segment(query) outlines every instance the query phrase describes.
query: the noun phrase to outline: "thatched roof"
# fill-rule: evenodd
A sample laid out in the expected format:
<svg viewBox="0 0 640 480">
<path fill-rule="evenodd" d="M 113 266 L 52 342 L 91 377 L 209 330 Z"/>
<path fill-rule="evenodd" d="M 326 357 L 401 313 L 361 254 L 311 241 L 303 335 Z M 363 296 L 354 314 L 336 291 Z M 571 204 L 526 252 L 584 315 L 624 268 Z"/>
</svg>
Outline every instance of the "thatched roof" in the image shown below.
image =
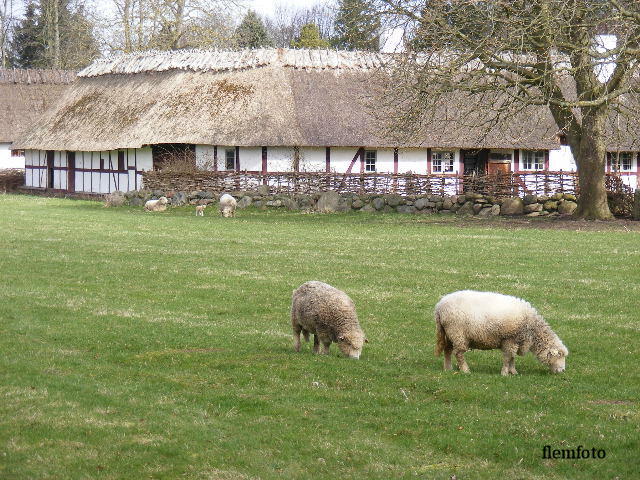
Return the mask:
<svg viewBox="0 0 640 480">
<path fill-rule="evenodd" d="M 0 142 L 12 142 L 27 128 L 31 127 L 37 117 L 57 100 L 70 83 L 74 81 L 76 76 L 75 72 L 60 70 L 17 69 L 0 69 Z"/>
<path fill-rule="evenodd" d="M 19 148 L 66 150 L 103 150 L 163 143 L 178 143 L 259 146 L 299 145 L 307 146 L 432 147 L 555 148 L 557 128 L 546 110 L 541 108 L 523 112 L 521 120 L 495 126 L 487 133 L 484 128 L 441 128 L 440 116 L 427 126 L 418 140 L 402 141 L 382 133 L 373 112 L 377 110 L 376 95 L 380 69 L 389 55 L 374 53 L 319 50 L 264 49 L 235 52 L 221 51 L 149 52 L 125 55 L 97 61 L 79 73 L 79 79 L 41 119 L 16 143 Z M 473 105 L 443 104 L 443 115 L 454 115 L 458 112 L 473 112 Z"/>
</svg>

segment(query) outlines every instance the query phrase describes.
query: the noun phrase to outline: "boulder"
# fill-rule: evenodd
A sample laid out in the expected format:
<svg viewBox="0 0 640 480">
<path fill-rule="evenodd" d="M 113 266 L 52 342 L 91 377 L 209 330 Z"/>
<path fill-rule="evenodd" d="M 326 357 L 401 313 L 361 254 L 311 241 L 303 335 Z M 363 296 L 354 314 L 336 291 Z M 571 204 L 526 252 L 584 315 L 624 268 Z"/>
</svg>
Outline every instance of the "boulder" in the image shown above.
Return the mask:
<svg viewBox="0 0 640 480">
<path fill-rule="evenodd" d="M 501 207 L 501 215 L 519 215 L 523 214 L 524 208 L 524 204 L 522 199 L 518 197 L 514 197 L 510 198 L 504 199 Z"/>
<path fill-rule="evenodd" d="M 416 212 L 416 208 L 413 206 L 403 205 L 401 205 L 396 208 L 397 213 L 407 214 L 411 214 Z"/>
<path fill-rule="evenodd" d="M 466 201 L 466 195 L 459 195 L 457 198 L 457 203 L 461 205 L 463 205 Z"/>
<path fill-rule="evenodd" d="M 125 205 L 127 200 L 123 192 L 119 191 L 115 191 L 111 193 L 106 195 L 105 196 L 105 200 L 104 207 L 119 207 Z"/>
<path fill-rule="evenodd" d="M 473 192 L 471 192 L 465 194 L 466 198 L 466 200 L 476 200 L 483 199 L 484 196 L 482 194 Z"/>
<path fill-rule="evenodd" d="M 332 213 L 336 212 L 340 203 L 341 197 L 337 192 L 333 191 L 328 191 L 323 193 L 318 200 L 316 207 L 317 211 L 321 213 Z"/>
<path fill-rule="evenodd" d="M 259 185 L 257 189 L 257 193 L 262 196 L 264 196 L 269 195 L 270 191 L 270 189 L 269 185 Z"/>
<path fill-rule="evenodd" d="M 145 204 L 145 200 L 143 198 L 139 197 L 132 197 L 129 202 L 129 205 L 132 206 L 142 206 Z"/>
<path fill-rule="evenodd" d="M 529 205 L 534 204 L 538 202 L 538 198 L 537 195 L 529 194 L 528 194 L 523 197 L 523 201 L 524 205 Z"/>
<path fill-rule="evenodd" d="M 377 210 L 370 204 L 366 204 L 358 211 L 363 212 L 376 212 Z"/>
<path fill-rule="evenodd" d="M 363 207 L 364 206 L 364 202 L 362 200 L 358 199 L 357 198 L 354 202 L 353 200 L 352 207 L 354 209 L 359 209 Z"/>
<path fill-rule="evenodd" d="M 551 198 L 558 201 L 563 199 L 564 198 L 564 194 L 562 193 L 554 193 Z"/>
<path fill-rule="evenodd" d="M 573 214 L 573 213 L 577 207 L 577 203 L 572 201 L 566 200 L 565 200 L 558 205 L 558 213 L 565 215 L 569 215 Z"/>
<path fill-rule="evenodd" d="M 172 198 L 171 203 L 175 206 L 181 206 L 187 204 L 188 200 L 187 194 L 185 192 L 179 191 L 181 192 L 176 192 Z"/>
<path fill-rule="evenodd" d="M 493 204 L 491 208 L 491 214 L 492 216 L 496 216 L 500 215 L 501 211 L 501 206 L 497 204 Z"/>
<path fill-rule="evenodd" d="M 405 201 L 403 197 L 399 195 L 395 194 L 390 194 L 385 196 L 385 198 L 386 204 L 392 207 L 396 207 L 405 203 Z"/>
<path fill-rule="evenodd" d="M 372 202 L 372 206 L 377 210 L 381 210 L 385 206 L 385 202 L 384 198 L 380 197 L 375 197 Z"/>
<path fill-rule="evenodd" d="M 300 208 L 299 203 L 298 205 L 297 201 L 292 198 L 288 197 L 285 197 L 281 199 L 282 204 L 286 209 L 291 210 L 299 210 Z"/>
<path fill-rule="evenodd" d="M 541 215 L 541 212 L 539 211 L 536 211 L 526 214 L 527 217 L 536 217 Z"/>
<path fill-rule="evenodd" d="M 252 203 L 252 199 L 249 195 L 242 197 L 237 203 L 237 208 L 242 209 L 249 207 Z"/>
<path fill-rule="evenodd" d="M 443 201 L 442 205 L 442 209 L 445 210 L 450 210 L 453 204 L 453 203 L 450 198 L 445 198 Z"/>
<path fill-rule="evenodd" d="M 473 213 L 476 214 L 477 214 L 482 210 L 483 206 L 482 204 L 474 203 L 472 207 Z"/>
<path fill-rule="evenodd" d="M 569 200 L 575 202 L 577 202 L 577 198 L 576 195 L 572 194 L 564 194 L 563 197 L 565 200 Z"/>
<path fill-rule="evenodd" d="M 482 218 L 486 218 L 492 216 L 492 207 L 483 207 L 477 214 L 478 216 Z"/>
<path fill-rule="evenodd" d="M 538 212 L 542 211 L 543 207 L 542 204 L 538 203 L 533 203 L 531 204 L 525 204 L 524 209 L 524 213 L 526 214 L 534 212 Z"/>
<path fill-rule="evenodd" d="M 557 201 L 549 200 L 543 203 L 543 209 L 551 212 L 557 210 L 558 206 L 558 202 Z"/>
<path fill-rule="evenodd" d="M 283 205 L 283 204 L 282 200 L 276 199 L 278 200 L 273 200 L 265 202 L 265 205 L 268 207 L 282 207 Z M 335 211 L 335 208 L 334 210 L 331 211 Z"/>
<path fill-rule="evenodd" d="M 469 201 L 467 201 L 461 207 L 460 206 L 456 212 L 457 215 L 473 215 L 474 211 L 473 210 L 473 202 Z"/>
</svg>

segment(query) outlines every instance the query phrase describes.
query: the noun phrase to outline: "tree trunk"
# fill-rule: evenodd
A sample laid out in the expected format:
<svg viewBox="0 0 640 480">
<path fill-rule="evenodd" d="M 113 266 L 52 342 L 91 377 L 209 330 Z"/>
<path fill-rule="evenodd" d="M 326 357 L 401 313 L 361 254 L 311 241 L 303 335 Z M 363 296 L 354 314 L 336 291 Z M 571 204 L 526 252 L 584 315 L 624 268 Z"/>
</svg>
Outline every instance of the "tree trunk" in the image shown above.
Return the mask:
<svg viewBox="0 0 640 480">
<path fill-rule="evenodd" d="M 596 110 L 592 112 L 585 112 L 582 123 L 581 136 L 577 151 L 576 160 L 579 179 L 579 192 L 578 207 L 574 213 L 574 217 L 592 220 L 605 220 L 613 218 L 608 205 L 607 194 L 605 186 L 606 175 L 605 171 L 606 161 L 606 151 L 604 126 L 606 118 L 606 110 Z"/>
</svg>

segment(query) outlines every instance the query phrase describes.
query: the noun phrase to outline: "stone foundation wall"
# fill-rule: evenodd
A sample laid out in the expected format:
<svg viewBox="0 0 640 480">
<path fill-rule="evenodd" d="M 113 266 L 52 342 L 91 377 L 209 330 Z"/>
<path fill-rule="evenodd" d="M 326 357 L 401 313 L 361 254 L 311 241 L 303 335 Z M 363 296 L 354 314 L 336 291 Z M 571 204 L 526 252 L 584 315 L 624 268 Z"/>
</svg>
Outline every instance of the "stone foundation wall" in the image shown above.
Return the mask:
<svg viewBox="0 0 640 480">
<path fill-rule="evenodd" d="M 559 193 L 547 196 L 526 195 L 522 198 L 517 197 L 503 199 L 476 193 L 446 196 L 430 195 L 404 196 L 393 194 L 382 195 L 370 194 L 361 195 L 353 194 L 340 194 L 333 192 L 316 193 L 311 195 L 292 195 L 274 194 L 265 186 L 252 191 L 228 192 L 236 198 L 240 209 L 250 207 L 262 209 L 278 208 L 292 210 L 317 211 L 326 213 L 354 211 L 417 214 L 445 214 L 470 215 L 485 217 L 500 215 L 552 216 L 573 213 L 576 207 L 576 197 L 572 194 Z M 142 190 L 122 194 L 124 203 L 141 207 L 146 201 L 163 195 L 170 199 L 170 205 L 175 206 L 210 204 L 216 204 L 218 195 L 210 191 L 183 192 L 155 190 L 156 191 Z"/>
</svg>

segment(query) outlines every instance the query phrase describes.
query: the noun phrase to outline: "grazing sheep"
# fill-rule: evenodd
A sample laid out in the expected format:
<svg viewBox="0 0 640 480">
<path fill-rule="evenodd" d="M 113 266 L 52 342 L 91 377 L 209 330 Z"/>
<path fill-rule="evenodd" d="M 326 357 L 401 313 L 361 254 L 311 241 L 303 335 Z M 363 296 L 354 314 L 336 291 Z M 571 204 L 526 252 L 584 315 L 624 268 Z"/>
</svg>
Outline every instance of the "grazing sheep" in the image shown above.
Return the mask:
<svg viewBox="0 0 640 480">
<path fill-rule="evenodd" d="M 150 200 L 145 203 L 144 210 L 147 211 L 161 212 L 166 210 L 167 208 L 168 199 L 164 196 L 163 196 L 156 200 Z"/>
<path fill-rule="evenodd" d="M 304 335 L 305 341 L 309 341 L 309 333 L 314 334 L 314 353 L 319 353 L 319 342 L 323 344 L 322 354 L 329 354 L 329 347 L 332 342 L 336 342 L 342 353 L 351 358 L 359 359 L 364 342 L 368 342 L 358 322 L 354 303 L 345 293 L 325 283 L 317 281 L 308 281 L 293 291 L 291 311 L 291 319 L 296 352 L 300 352 L 300 332 Z"/>
<path fill-rule="evenodd" d="M 466 374 L 470 371 L 463 354 L 470 349 L 501 349 L 503 353 L 502 375 L 517 374 L 515 367 L 515 355 L 523 355 L 530 351 L 554 373 L 564 372 L 565 368 L 565 358 L 568 354 L 568 350 L 546 322 L 528 302 L 515 297 L 495 293 L 466 290 L 444 295 L 435 307 L 436 337 L 435 355 L 439 356 L 444 350 L 444 370 L 451 370 L 451 354 L 455 355 L 459 369 Z"/>
<path fill-rule="evenodd" d="M 197 205 L 195 208 L 196 216 L 204 216 L 204 209 L 205 209 L 207 205 Z"/>
<path fill-rule="evenodd" d="M 221 215 L 226 218 L 235 216 L 235 212 L 237 203 L 234 197 L 228 194 L 223 194 L 220 198 L 219 203 L 219 207 Z"/>
</svg>

